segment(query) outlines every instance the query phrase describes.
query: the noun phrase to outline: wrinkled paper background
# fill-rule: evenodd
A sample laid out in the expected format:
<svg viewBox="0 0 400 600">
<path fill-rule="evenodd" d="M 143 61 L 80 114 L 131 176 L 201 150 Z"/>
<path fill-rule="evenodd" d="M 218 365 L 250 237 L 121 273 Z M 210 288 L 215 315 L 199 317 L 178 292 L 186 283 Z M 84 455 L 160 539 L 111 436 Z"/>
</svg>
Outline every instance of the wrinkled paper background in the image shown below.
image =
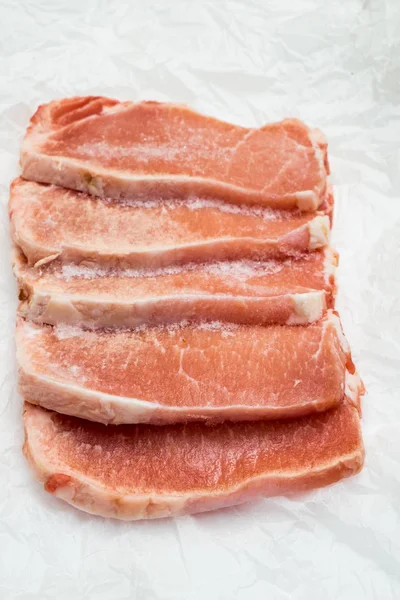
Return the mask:
<svg viewBox="0 0 400 600">
<path fill-rule="evenodd" d="M 255 600 L 261 599 L 388 600 L 400 598 L 400 408 L 399 404 L 400 332 L 399 304 L 400 286 L 400 7 L 397 0 L 208 0 L 147 1 L 67 0 L 0 0 L 0 182 L 1 204 L 0 299 L 0 599 L 70 599 Z M 251 127 L 292 115 L 322 129 L 328 137 L 336 200 L 334 243 L 341 255 L 339 307 L 355 360 L 367 387 L 363 422 L 367 459 L 363 474 L 326 489 L 289 499 L 270 499 L 212 514 L 151 522 L 129 523 L 107 521 L 81 513 L 46 494 L 34 480 L 22 456 L 21 400 L 17 393 L 13 335 L 16 291 L 9 264 L 7 202 L 9 181 L 18 173 L 19 146 L 29 118 L 39 104 L 65 95 L 102 94 L 130 100 L 153 99 L 186 103 L 203 112 Z"/>
</svg>

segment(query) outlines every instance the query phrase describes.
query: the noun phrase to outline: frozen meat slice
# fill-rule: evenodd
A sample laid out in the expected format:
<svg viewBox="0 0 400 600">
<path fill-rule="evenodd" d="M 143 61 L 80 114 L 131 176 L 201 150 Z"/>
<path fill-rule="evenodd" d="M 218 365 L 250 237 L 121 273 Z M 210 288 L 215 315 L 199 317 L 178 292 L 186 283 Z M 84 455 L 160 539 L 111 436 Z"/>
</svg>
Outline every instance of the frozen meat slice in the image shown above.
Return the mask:
<svg viewBox="0 0 400 600">
<path fill-rule="evenodd" d="M 240 503 L 258 496 L 280 495 L 327 485 L 359 472 L 363 465 L 364 455 L 359 415 L 356 405 L 361 388 L 355 383 L 348 398 L 337 407 L 320 414 L 284 421 L 228 422 L 214 426 L 198 423 L 163 426 L 135 425 L 107 426 L 63 415 L 26 403 L 24 412 L 25 434 L 24 452 L 38 479 L 49 493 L 89 513 L 127 520 L 146 519 L 200 512 Z"/>
<path fill-rule="evenodd" d="M 309 326 L 254 326 L 211 323 L 114 331 L 88 331 L 68 326 L 40 326 L 19 318 L 16 335 L 20 385 L 21 393 L 27 401 L 63 413 L 105 423 L 170 423 L 194 420 L 248 420 L 260 418 L 276 419 L 297 416 L 325 410 L 340 403 L 343 399 L 346 368 L 353 370 L 349 348 L 343 335 L 338 317 L 330 310 L 325 318 Z"/>
<path fill-rule="evenodd" d="M 83 97 L 59 100 L 40 106 L 32 118 L 22 146 L 21 161 L 24 178 L 40 182 L 50 183 L 100 196 L 119 199 L 134 198 L 138 196 L 181 197 L 193 194 L 224 199 L 236 204 L 246 203 L 277 208 L 299 208 L 303 210 L 315 210 L 325 199 L 328 168 L 326 139 L 318 130 L 311 129 L 298 120 L 288 119 L 256 129 L 249 129 L 204 116 L 184 106 L 157 102 L 122 102 L 100 97 Z"/>
<path fill-rule="evenodd" d="M 329 248 L 320 251 L 280 260 L 272 259 L 264 262 L 244 261 L 191 264 L 181 267 L 169 267 L 156 270 L 105 270 L 100 268 L 58 264 L 58 260 L 39 268 L 28 267 L 22 254 L 15 248 L 13 266 L 19 285 L 19 314 L 36 322 L 51 324 L 65 323 L 90 329 L 132 327 L 173 323 L 184 320 L 195 321 L 218 321 L 253 324 L 304 324 L 320 319 L 327 307 L 332 307 L 335 290 L 335 269 L 338 256 Z"/>
<path fill-rule="evenodd" d="M 331 194 L 319 213 L 308 213 L 232 207 L 222 202 L 205 201 L 201 199 L 161 202 L 156 200 L 140 201 L 124 204 L 92 198 L 88 195 L 24 180 L 19 178 L 12 183 L 9 207 L 12 238 L 25 255 L 30 265 L 41 265 L 58 258 L 63 262 L 70 262 L 125 267 L 157 267 L 194 261 L 218 260 L 261 259 L 314 250 L 325 246 L 328 241 L 330 225 L 329 219 L 333 203 Z"/>
</svg>

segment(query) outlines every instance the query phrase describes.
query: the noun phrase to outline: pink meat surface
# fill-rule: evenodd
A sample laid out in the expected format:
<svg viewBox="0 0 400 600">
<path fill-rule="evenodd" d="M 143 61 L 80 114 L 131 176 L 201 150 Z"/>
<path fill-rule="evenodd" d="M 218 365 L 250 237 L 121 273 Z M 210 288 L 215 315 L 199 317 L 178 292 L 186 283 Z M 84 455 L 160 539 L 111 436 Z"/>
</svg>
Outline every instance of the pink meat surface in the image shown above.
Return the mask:
<svg viewBox="0 0 400 600">
<path fill-rule="evenodd" d="M 159 427 L 143 425 L 107 426 L 62 415 L 26 403 L 24 415 L 25 435 L 24 451 L 37 476 L 48 492 L 87 512 L 126 520 L 163 517 L 204 511 L 240 503 L 260 495 L 271 496 L 327 485 L 358 472 L 363 464 L 364 454 L 357 408 L 352 401 L 346 400 L 337 407 L 323 413 L 287 421 L 264 421 L 221 424 L 213 427 L 197 423 Z M 361 391 L 355 384 L 352 394 L 356 398 Z"/>
<path fill-rule="evenodd" d="M 332 304 L 335 292 L 335 269 L 338 256 L 328 248 L 322 251 L 304 254 L 291 258 L 261 262 L 243 261 L 193 264 L 150 270 L 146 269 L 106 270 L 99 267 L 63 265 L 56 260 L 41 267 L 28 267 L 22 254 L 15 249 L 14 270 L 20 289 L 19 314 L 40 323 L 54 324 L 65 323 L 90 329 L 136 327 L 143 325 L 167 324 L 182 321 L 217 321 L 250 324 L 305 324 L 319 319 Z"/>
<path fill-rule="evenodd" d="M 168 423 L 207 419 L 211 421 L 290 417 L 326 410 L 343 400 L 346 368 L 353 370 L 350 353 L 337 316 L 330 311 L 324 319 L 307 326 L 252 326 L 211 323 L 108 332 L 91 332 L 67 326 L 39 326 L 20 319 L 17 329 L 17 347 L 21 392 L 27 401 L 64 413 L 105 423 Z"/>
<path fill-rule="evenodd" d="M 108 196 L 117 199 L 136 198 L 139 194 L 145 196 L 180 197 L 192 194 L 224 199 L 237 204 L 244 203 L 277 208 L 300 208 L 304 210 L 315 210 L 325 199 L 328 168 L 325 138 L 319 131 L 311 129 L 298 120 L 289 119 L 256 129 L 249 129 L 204 116 L 184 106 L 154 102 L 121 102 L 101 97 L 66 98 L 40 106 L 32 119 L 22 146 L 21 161 L 24 178 L 45 183 L 50 183 L 104 197 Z"/>
<path fill-rule="evenodd" d="M 124 205 L 92 198 L 85 194 L 69 191 L 59 187 L 43 185 L 18 179 L 12 183 L 9 205 L 12 237 L 25 255 L 30 265 L 47 263 L 57 258 L 64 262 L 70 262 L 125 267 L 157 267 L 194 261 L 217 260 L 262 259 L 318 249 L 326 245 L 328 241 L 333 200 L 331 194 L 319 213 L 301 213 L 297 211 L 273 211 L 269 209 L 251 209 L 197 199 L 193 201 L 139 201 Z"/>
</svg>

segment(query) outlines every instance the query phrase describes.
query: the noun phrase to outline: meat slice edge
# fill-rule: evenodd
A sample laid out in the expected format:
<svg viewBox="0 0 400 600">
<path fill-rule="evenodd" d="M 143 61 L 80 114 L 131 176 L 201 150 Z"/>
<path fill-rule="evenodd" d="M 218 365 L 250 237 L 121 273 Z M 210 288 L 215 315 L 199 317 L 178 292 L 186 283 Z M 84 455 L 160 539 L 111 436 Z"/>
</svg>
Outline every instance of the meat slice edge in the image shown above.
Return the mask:
<svg viewBox="0 0 400 600">
<path fill-rule="evenodd" d="M 258 496 L 282 495 L 328 485 L 360 471 L 364 460 L 359 414 L 356 407 L 361 389 L 356 386 L 349 392 L 353 395 L 339 406 L 324 413 L 289 421 L 238 423 L 226 423 L 214 427 L 198 424 L 159 427 L 139 425 L 133 426 L 106 426 L 60 415 L 26 403 L 24 413 L 25 435 L 24 453 L 39 480 L 48 492 L 76 507 L 93 514 L 127 520 L 158 518 L 206 511 L 241 503 Z"/>
<path fill-rule="evenodd" d="M 43 267 L 29 268 L 21 252 L 15 247 L 13 258 L 13 269 L 19 285 L 19 315 L 39 323 L 56 324 L 63 323 L 88 329 L 136 327 L 143 325 L 168 324 L 183 320 L 196 321 L 216 321 L 249 324 L 306 324 L 318 320 L 333 303 L 335 292 L 335 270 L 338 256 L 331 248 L 293 258 L 260 262 L 244 261 L 197 264 L 154 270 L 105 270 L 101 268 L 59 264 L 57 260 Z"/>
<path fill-rule="evenodd" d="M 94 264 L 123 268 L 136 267 L 156 268 L 176 264 L 214 260 L 263 259 L 302 252 L 310 252 L 328 244 L 333 198 L 331 194 L 319 213 L 303 214 L 297 212 L 231 207 L 221 202 L 211 202 L 200 199 L 184 201 L 171 200 L 166 204 L 153 199 L 124 205 L 114 202 L 90 198 L 88 195 L 17 179 L 11 186 L 9 209 L 12 240 L 21 248 L 29 264 L 39 266 L 57 259 L 63 262 Z"/>
<path fill-rule="evenodd" d="M 20 391 L 27 401 L 63 413 L 105 423 L 169 423 L 202 420 L 213 421 L 289 418 L 326 410 L 343 400 L 346 368 L 353 369 L 349 347 L 344 337 L 338 317 L 331 310 L 324 320 L 308 326 L 241 326 L 207 323 L 196 326 L 185 325 L 115 332 L 85 332 L 77 328 L 40 326 L 19 319 L 16 333 Z"/>
<path fill-rule="evenodd" d="M 326 191 L 326 177 L 329 172 L 326 140 L 318 130 L 312 130 L 298 120 L 289 119 L 257 129 L 247 129 L 204 116 L 184 106 L 154 102 L 126 103 L 99 97 L 64 99 L 40 106 L 32 118 L 22 145 L 21 162 L 24 178 L 46 183 L 50 183 L 100 196 L 126 199 L 151 193 L 160 196 L 197 194 L 228 199 L 231 203 L 250 203 L 278 208 L 292 208 L 299 207 L 303 210 L 315 210 L 323 201 Z"/>
</svg>

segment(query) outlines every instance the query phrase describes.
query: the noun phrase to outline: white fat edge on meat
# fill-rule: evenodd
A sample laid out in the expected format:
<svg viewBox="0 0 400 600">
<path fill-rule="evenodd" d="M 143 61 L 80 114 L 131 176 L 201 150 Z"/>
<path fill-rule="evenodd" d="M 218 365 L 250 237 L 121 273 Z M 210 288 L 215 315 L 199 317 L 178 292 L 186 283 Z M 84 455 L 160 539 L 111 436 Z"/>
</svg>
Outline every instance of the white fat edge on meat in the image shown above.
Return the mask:
<svg viewBox="0 0 400 600">
<path fill-rule="evenodd" d="M 319 168 L 320 179 L 323 186 L 328 176 L 328 174 L 326 170 L 323 151 L 320 145 L 327 145 L 327 141 L 325 136 L 319 129 L 315 128 L 310 130 L 309 137 L 315 153 L 318 162 Z"/>
<path fill-rule="evenodd" d="M 339 341 L 344 352 L 346 352 L 346 347 L 347 341 L 345 340 L 343 332 L 342 332 L 339 318 L 336 316 L 332 310 L 329 310 L 326 316 L 321 323 L 320 332 L 320 338 L 317 350 L 312 354 L 312 357 L 316 362 L 321 352 L 325 337 L 326 331 L 333 325 L 337 333 Z"/>
<path fill-rule="evenodd" d="M 305 324 L 317 321 L 322 315 L 326 306 L 325 299 L 325 293 L 322 291 L 316 291 L 300 294 L 292 294 L 291 296 L 294 306 L 294 311 L 287 321 L 287 325 Z"/>
<path fill-rule="evenodd" d="M 309 245 L 309 249 L 312 250 L 320 248 L 324 246 L 329 243 L 330 229 L 330 224 L 329 217 L 325 215 L 318 215 L 308 223 L 308 226 L 310 238 Z"/>
<path fill-rule="evenodd" d="M 336 270 L 337 266 L 336 262 L 336 254 L 334 250 L 330 245 L 324 251 L 325 256 L 324 263 L 324 274 L 325 284 L 330 287 L 330 279 L 332 275 L 335 281 L 336 279 Z"/>
<path fill-rule="evenodd" d="M 348 342 L 344 334 L 339 316 L 332 310 L 329 310 L 327 318 L 327 324 L 329 323 L 334 326 L 337 333 L 337 336 L 339 340 L 344 353 L 350 353 L 350 347 Z"/>
<path fill-rule="evenodd" d="M 363 392 L 363 386 L 362 381 L 356 370 L 353 374 L 346 370 L 345 381 L 345 395 L 349 402 L 358 410 L 360 409 L 359 403 L 360 397 Z"/>
</svg>

